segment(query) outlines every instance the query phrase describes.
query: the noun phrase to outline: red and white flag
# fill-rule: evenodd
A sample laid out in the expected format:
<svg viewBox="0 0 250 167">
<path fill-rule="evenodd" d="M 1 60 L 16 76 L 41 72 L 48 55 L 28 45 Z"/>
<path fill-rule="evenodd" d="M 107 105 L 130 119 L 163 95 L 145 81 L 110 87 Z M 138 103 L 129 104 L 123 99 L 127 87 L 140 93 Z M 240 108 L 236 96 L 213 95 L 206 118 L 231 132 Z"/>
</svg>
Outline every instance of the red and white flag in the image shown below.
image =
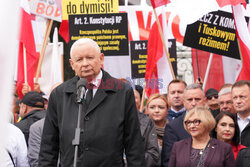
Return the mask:
<svg viewBox="0 0 250 167">
<path fill-rule="evenodd" d="M 236 33 L 238 40 L 239 44 L 239 48 L 242 58 L 242 67 L 241 71 L 237 80 L 250 80 L 250 34 L 248 28 L 243 12 L 241 4 L 239 4 L 237 5 L 232 7 L 234 17 L 234 21 L 236 29 Z"/>
<path fill-rule="evenodd" d="M 34 37 L 31 20 L 33 16 L 30 14 L 30 10 L 29 5 L 27 0 L 21 0 L 21 13 L 20 30 L 19 45 L 18 62 L 17 83 L 17 88 L 19 96 L 21 99 L 23 95 L 21 91 L 23 86 L 24 81 L 25 83 L 24 64 L 24 46 L 26 51 L 27 72 L 27 81 L 29 85 L 33 90 L 33 81 L 37 66 L 37 65 L 39 58 L 39 53 L 36 52 L 35 42 Z"/>
<path fill-rule="evenodd" d="M 219 6 L 222 7 L 226 6 L 227 5 L 233 5 L 234 6 L 241 3 L 245 5 L 246 5 L 246 1 L 244 0 L 216 0 Z"/>
<path fill-rule="evenodd" d="M 173 78 L 171 71 L 170 66 L 168 62 L 166 53 L 165 53 L 163 44 L 161 40 L 159 29 L 156 22 L 154 22 L 151 28 L 147 46 L 148 50 L 148 55 L 147 60 L 145 77 L 146 83 L 146 87 L 145 87 L 148 98 L 151 94 L 156 93 L 164 94 L 167 93 L 167 86 L 169 83 Z M 166 19 L 165 12 L 158 17 L 160 22 L 164 37 L 164 40 L 166 44 L 168 40 L 166 35 L 167 30 L 166 25 L 167 24 Z M 152 0 L 151 0 L 151 5 L 152 3 L 153 5 Z"/>
<path fill-rule="evenodd" d="M 151 0 L 151 4 L 153 8 L 156 8 L 167 4 L 170 3 L 170 0 Z"/>
</svg>

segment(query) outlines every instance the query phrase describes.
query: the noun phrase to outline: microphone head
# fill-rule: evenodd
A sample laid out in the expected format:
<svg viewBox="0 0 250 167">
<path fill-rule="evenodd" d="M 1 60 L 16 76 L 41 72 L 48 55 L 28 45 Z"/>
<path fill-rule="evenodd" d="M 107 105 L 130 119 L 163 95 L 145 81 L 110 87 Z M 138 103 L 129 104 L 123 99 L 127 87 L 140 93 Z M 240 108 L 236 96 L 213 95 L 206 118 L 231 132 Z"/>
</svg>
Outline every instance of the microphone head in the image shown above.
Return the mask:
<svg viewBox="0 0 250 167">
<path fill-rule="evenodd" d="M 84 78 L 80 78 L 78 82 L 77 83 L 77 89 L 81 87 L 82 87 L 86 88 L 87 84 L 87 80 Z"/>
</svg>

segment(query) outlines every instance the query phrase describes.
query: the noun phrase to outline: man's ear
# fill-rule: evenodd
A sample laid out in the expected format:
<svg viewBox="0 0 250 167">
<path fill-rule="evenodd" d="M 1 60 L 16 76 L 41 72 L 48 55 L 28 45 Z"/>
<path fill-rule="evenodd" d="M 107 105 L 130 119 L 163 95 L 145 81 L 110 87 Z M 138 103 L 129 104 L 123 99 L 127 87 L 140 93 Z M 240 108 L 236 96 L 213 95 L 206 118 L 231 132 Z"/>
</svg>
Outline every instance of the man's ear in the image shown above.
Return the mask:
<svg viewBox="0 0 250 167">
<path fill-rule="evenodd" d="M 28 106 L 26 104 L 23 104 L 22 108 L 23 106 L 24 113 L 25 115 L 28 111 Z"/>
<path fill-rule="evenodd" d="M 74 66 L 73 68 L 74 63 L 72 59 L 69 59 L 69 62 L 71 66 L 72 70 L 74 70 Z"/>
<path fill-rule="evenodd" d="M 105 54 L 101 53 L 100 54 L 101 65 L 103 66 L 104 60 L 104 55 Z"/>
</svg>

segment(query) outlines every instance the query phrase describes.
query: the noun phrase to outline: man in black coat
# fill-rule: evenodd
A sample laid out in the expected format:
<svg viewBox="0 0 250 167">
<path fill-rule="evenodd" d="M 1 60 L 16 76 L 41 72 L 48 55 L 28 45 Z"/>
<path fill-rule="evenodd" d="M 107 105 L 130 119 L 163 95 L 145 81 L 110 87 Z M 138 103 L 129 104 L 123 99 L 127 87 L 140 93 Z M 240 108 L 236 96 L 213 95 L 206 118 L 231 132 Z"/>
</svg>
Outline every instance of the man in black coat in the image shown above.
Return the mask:
<svg viewBox="0 0 250 167">
<path fill-rule="evenodd" d="M 233 84 L 232 89 L 232 93 L 233 105 L 237 113 L 237 121 L 239 126 L 240 132 L 240 143 L 245 146 L 248 147 L 250 147 L 250 81 L 242 80 L 239 81 Z"/>
<path fill-rule="evenodd" d="M 76 94 L 77 90 L 76 85 L 80 77 L 87 79 L 88 83 L 91 83 L 93 88 L 86 91 L 93 91 L 91 102 L 85 107 L 83 107 L 81 122 L 80 144 L 79 146 L 77 166 L 87 166 L 91 167 L 100 166 L 117 167 L 124 166 L 123 155 L 125 151 L 128 166 L 136 166 L 140 167 L 145 165 L 143 142 L 134 98 L 133 89 L 127 84 L 110 76 L 108 73 L 101 69 L 104 60 L 104 56 L 101 52 L 97 43 L 90 39 L 83 38 L 78 40 L 72 45 L 70 53 L 71 56 L 70 63 L 77 76 L 65 82 L 53 90 L 50 96 L 47 113 L 44 126 L 39 159 L 39 167 L 52 167 L 56 166 L 58 159 L 58 155 L 60 152 L 60 165 L 63 167 L 68 167 L 72 166 L 74 158 L 74 146 L 71 144 L 75 134 L 75 129 L 77 125 L 77 120 L 79 104 L 76 101 Z"/>
<path fill-rule="evenodd" d="M 184 105 L 187 110 L 186 112 L 168 124 L 166 124 L 165 129 L 163 140 L 162 154 L 161 157 L 162 167 L 167 167 L 171 153 L 172 147 L 174 143 L 181 140 L 192 136 L 184 129 L 183 120 L 184 122 L 185 113 L 197 106 L 200 105 L 204 104 L 205 98 L 204 93 L 200 85 L 198 84 L 191 84 L 186 87 L 184 91 Z"/>
<path fill-rule="evenodd" d="M 26 141 L 27 145 L 28 144 L 29 134 L 29 130 L 31 125 L 35 122 L 45 117 L 46 113 L 44 110 L 44 100 L 41 94 L 38 93 L 34 91 L 31 91 L 25 94 L 20 102 L 20 115 L 22 119 L 17 123 L 16 124 L 16 125 L 24 134 Z"/>
</svg>

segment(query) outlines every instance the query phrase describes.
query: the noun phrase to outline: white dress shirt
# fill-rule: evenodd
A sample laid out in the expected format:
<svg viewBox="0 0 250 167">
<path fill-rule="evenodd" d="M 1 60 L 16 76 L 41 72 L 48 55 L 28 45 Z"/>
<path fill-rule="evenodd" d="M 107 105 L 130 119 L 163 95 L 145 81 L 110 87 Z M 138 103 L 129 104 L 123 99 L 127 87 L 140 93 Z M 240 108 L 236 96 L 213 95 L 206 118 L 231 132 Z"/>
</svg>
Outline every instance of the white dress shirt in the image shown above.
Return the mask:
<svg viewBox="0 0 250 167">
<path fill-rule="evenodd" d="M 250 115 L 245 119 L 240 118 L 239 114 L 237 114 L 237 120 L 240 131 L 240 135 L 244 129 L 248 124 L 250 121 Z"/>
<path fill-rule="evenodd" d="M 96 92 L 98 88 L 101 83 L 103 74 L 102 70 L 100 70 L 100 71 L 96 78 L 91 81 L 90 83 L 94 85 L 93 90 L 93 97 L 94 97 Z M 85 96 L 87 93 L 86 91 L 86 93 Z"/>
</svg>

